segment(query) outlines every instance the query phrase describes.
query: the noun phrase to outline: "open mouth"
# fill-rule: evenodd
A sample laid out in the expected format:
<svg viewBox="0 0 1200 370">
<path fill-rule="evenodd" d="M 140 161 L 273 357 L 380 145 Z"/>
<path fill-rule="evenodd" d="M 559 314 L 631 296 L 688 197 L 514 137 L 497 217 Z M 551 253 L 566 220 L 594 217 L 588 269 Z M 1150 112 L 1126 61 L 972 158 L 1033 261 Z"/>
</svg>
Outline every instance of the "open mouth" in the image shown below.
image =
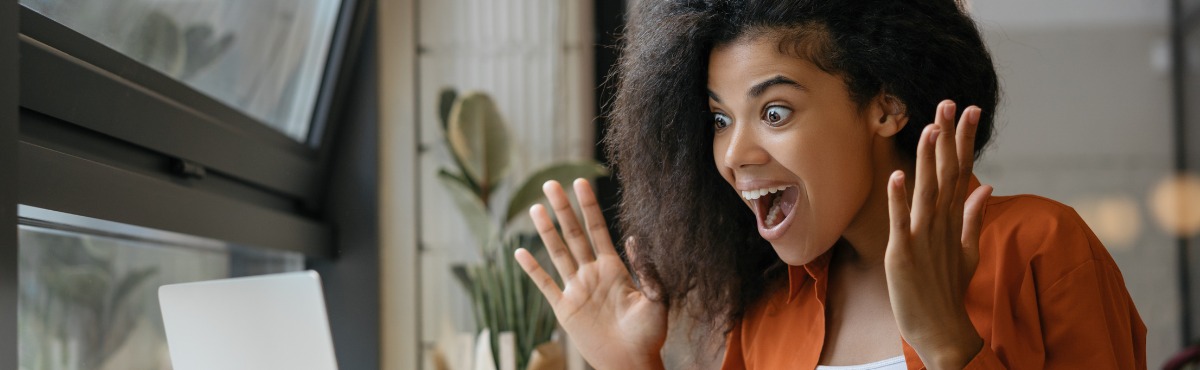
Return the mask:
<svg viewBox="0 0 1200 370">
<path fill-rule="evenodd" d="M 782 186 L 751 190 L 741 192 L 742 197 L 750 202 L 758 220 L 760 234 L 767 239 L 773 239 L 783 233 L 789 222 L 799 194 L 797 186 L 787 185 Z"/>
</svg>

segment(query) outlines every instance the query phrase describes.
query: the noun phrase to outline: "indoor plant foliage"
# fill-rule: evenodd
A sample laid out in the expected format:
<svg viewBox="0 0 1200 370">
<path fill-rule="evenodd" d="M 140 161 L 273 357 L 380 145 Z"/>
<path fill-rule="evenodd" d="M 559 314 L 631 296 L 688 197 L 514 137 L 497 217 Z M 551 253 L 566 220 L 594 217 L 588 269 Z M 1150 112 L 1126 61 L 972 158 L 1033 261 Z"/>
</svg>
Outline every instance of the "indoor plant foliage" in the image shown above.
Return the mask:
<svg viewBox="0 0 1200 370">
<path fill-rule="evenodd" d="M 567 183 L 576 178 L 591 178 L 608 175 L 608 170 L 593 160 L 554 163 L 536 171 L 516 185 L 502 212 L 492 207 L 498 200 L 491 198 L 497 188 L 502 187 L 508 174 L 511 157 L 509 133 L 492 99 L 483 92 L 468 92 L 460 96 L 455 90 L 447 89 L 439 96 L 439 116 L 454 165 L 438 170 L 438 179 L 452 196 L 477 244 L 483 262 L 474 265 L 453 267 L 454 274 L 470 295 L 478 331 L 488 330 L 494 365 L 500 369 L 503 337 L 510 333 L 512 342 L 506 345 L 514 347 L 516 368 L 525 370 L 535 349 L 550 340 L 556 324 L 552 310 L 531 280 L 526 278 L 512 255 L 517 248 L 524 248 L 539 256 L 542 247 L 536 235 L 512 230 L 510 224 L 524 214 L 527 209 L 543 199 L 542 184 L 549 180 Z"/>
</svg>

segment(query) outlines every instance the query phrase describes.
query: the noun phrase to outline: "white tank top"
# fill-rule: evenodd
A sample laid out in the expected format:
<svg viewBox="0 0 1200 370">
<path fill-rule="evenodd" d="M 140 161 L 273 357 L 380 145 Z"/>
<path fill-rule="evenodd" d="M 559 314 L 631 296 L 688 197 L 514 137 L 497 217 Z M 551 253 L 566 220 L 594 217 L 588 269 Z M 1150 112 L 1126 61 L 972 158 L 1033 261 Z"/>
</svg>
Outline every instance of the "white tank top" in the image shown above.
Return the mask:
<svg viewBox="0 0 1200 370">
<path fill-rule="evenodd" d="M 830 366 L 818 365 L 815 370 L 906 370 L 907 368 L 904 357 L 904 355 L 898 356 L 866 364 L 859 365 L 837 366 Z"/>
</svg>

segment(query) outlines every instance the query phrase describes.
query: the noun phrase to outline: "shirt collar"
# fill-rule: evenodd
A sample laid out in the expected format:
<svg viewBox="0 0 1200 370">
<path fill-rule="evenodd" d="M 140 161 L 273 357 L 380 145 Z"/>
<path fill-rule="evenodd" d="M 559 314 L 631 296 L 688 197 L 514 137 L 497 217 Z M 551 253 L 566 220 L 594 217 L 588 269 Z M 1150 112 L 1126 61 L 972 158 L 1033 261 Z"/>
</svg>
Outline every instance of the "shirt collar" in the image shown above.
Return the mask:
<svg viewBox="0 0 1200 370">
<path fill-rule="evenodd" d="M 791 303 L 799 293 L 807 281 L 811 279 L 815 282 L 823 282 L 828 274 L 828 266 L 831 259 L 833 249 L 831 248 L 823 254 L 807 264 L 800 266 L 788 265 L 788 292 L 787 303 Z"/>
</svg>

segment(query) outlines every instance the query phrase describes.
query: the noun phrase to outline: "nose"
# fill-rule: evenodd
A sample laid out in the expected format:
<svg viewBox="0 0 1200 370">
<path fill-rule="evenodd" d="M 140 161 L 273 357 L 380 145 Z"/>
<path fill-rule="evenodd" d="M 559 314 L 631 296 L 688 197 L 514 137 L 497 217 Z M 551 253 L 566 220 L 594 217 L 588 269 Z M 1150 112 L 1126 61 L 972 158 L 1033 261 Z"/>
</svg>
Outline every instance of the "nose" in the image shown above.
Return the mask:
<svg viewBox="0 0 1200 370">
<path fill-rule="evenodd" d="M 727 136 L 727 140 L 724 156 L 724 164 L 731 169 L 738 169 L 746 166 L 766 164 L 769 159 L 769 154 L 760 144 L 758 136 L 754 129 L 751 125 L 735 125 L 730 128 L 734 131 Z"/>
</svg>

